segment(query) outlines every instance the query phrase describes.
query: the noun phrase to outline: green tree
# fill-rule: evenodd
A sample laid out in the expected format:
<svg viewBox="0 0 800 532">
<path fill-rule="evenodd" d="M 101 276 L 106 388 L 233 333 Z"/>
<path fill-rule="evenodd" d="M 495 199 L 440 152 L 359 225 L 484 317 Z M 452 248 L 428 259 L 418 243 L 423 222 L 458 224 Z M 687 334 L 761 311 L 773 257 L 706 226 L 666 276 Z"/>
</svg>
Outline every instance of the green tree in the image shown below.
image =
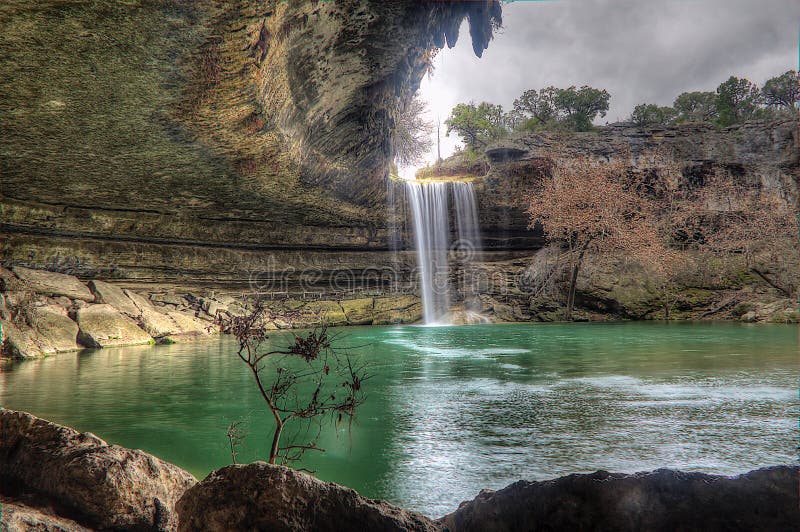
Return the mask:
<svg viewBox="0 0 800 532">
<path fill-rule="evenodd" d="M 797 71 L 790 70 L 783 74 L 767 80 L 761 90 L 761 94 L 765 105 L 772 107 L 793 109 L 795 105 L 800 99 L 800 84 Z"/>
<path fill-rule="evenodd" d="M 664 125 L 672 123 L 676 116 L 676 111 L 670 107 L 663 107 L 653 104 L 648 104 L 644 103 L 636 106 L 631 116 L 631 120 L 640 126 L 653 125 Z"/>
<path fill-rule="evenodd" d="M 557 89 L 554 98 L 554 104 L 564 123 L 571 129 L 575 131 L 586 131 L 591 129 L 593 120 L 598 116 L 604 117 L 609 107 L 610 94 L 606 91 L 583 85 L 579 90 L 574 85 L 566 89 Z"/>
<path fill-rule="evenodd" d="M 534 129 L 538 126 L 543 126 L 551 123 L 557 120 L 558 116 L 558 111 L 555 105 L 555 96 L 558 90 L 553 86 L 538 90 L 532 89 L 526 90 L 521 96 L 514 101 L 513 112 L 522 117 L 526 129 Z"/>
<path fill-rule="evenodd" d="M 677 113 L 676 122 L 709 122 L 717 119 L 716 96 L 715 92 L 708 92 L 696 91 L 694 92 L 684 92 L 677 96 L 673 103 L 673 107 Z"/>
<path fill-rule="evenodd" d="M 718 123 L 723 126 L 741 123 L 754 116 L 758 110 L 761 99 L 761 93 L 758 87 L 747 79 L 742 79 L 731 76 L 728 80 L 719 85 L 716 91 L 716 107 L 718 114 Z"/>
<path fill-rule="evenodd" d="M 472 102 L 458 104 L 451 112 L 450 116 L 444 121 L 447 128 L 446 135 L 455 132 L 461 137 L 467 148 L 474 151 L 485 145 L 491 140 L 504 136 L 507 132 L 506 121 L 506 116 L 503 111 L 502 106 L 483 102 L 477 105 Z"/>
</svg>

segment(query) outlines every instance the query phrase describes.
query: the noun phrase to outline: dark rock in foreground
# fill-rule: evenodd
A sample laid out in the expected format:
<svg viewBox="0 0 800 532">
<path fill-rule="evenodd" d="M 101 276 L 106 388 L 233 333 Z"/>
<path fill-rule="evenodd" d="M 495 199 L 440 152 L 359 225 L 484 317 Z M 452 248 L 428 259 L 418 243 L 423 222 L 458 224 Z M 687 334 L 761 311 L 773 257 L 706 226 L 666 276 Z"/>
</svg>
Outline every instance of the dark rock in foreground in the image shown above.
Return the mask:
<svg viewBox="0 0 800 532">
<path fill-rule="evenodd" d="M 24 412 L 0 409 L 0 494 L 8 496 L 22 496 L 43 505 L 51 505 L 58 513 L 91 528 L 122 530 L 171 530 L 176 528 L 177 522 L 174 510 L 175 501 L 196 481 L 193 476 L 177 467 L 138 450 L 132 450 L 109 444 L 91 434 L 79 432 L 38 418 Z"/>
<path fill-rule="evenodd" d="M 53 512 L 46 509 L 35 508 L 20 501 L 0 496 L 0 530 L 13 532 L 20 531 L 53 532 L 91 532 L 91 530 L 80 525 L 74 521 L 57 515 Z"/>
<path fill-rule="evenodd" d="M 483 490 L 474 500 L 462 503 L 458 510 L 440 519 L 441 523 L 454 531 L 479 531 L 483 532 L 564 530 L 651 531 L 726 531 L 743 530 L 786 531 L 800 529 L 800 511 L 798 489 L 800 470 L 797 466 L 779 466 L 753 471 L 735 478 L 662 469 L 653 472 L 628 475 L 600 471 L 590 474 L 575 474 L 544 482 L 519 481 L 498 491 Z"/>
<path fill-rule="evenodd" d="M 143 452 L 110 445 L 91 434 L 56 425 L 23 412 L 0 408 L 0 530 L 73 531 L 91 530 L 274 531 L 487 531 L 677 531 L 800 530 L 799 466 L 778 466 L 730 477 L 666 470 L 629 475 L 604 472 L 571 475 L 543 482 L 520 481 L 498 491 L 484 490 L 472 501 L 462 503 L 459 509 L 435 522 L 422 515 L 379 500 L 365 498 L 350 488 L 322 481 L 298 471 L 261 462 L 218 469 L 200 483 L 184 471 Z"/>
<path fill-rule="evenodd" d="M 243 530 L 296 531 L 312 530 L 319 532 L 332 531 L 440 531 L 441 527 L 423 515 L 400 508 L 386 502 L 363 497 L 353 490 L 333 483 L 327 483 L 292 469 L 260 462 L 230 466 L 214 471 L 204 480 L 188 490 L 178 502 L 177 507 L 181 531 L 220 531 Z"/>
</svg>

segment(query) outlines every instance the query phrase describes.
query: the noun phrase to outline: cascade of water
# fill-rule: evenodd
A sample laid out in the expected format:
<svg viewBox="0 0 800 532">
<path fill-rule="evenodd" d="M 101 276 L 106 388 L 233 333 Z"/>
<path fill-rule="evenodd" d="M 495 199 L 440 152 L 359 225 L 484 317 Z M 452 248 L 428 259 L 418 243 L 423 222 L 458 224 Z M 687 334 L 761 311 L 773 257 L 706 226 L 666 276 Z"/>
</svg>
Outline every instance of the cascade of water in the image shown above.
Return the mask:
<svg viewBox="0 0 800 532">
<path fill-rule="evenodd" d="M 454 246 L 463 276 L 460 285 L 463 292 L 464 304 L 464 311 L 470 315 L 470 319 L 474 319 L 477 315 L 480 305 L 476 297 L 477 293 L 477 284 L 478 278 L 473 267 L 473 262 L 482 249 L 482 244 L 479 225 L 476 198 L 472 183 L 452 182 L 458 240 Z"/>
<path fill-rule="evenodd" d="M 406 187 L 408 202 L 412 212 L 412 223 L 419 266 L 424 318 L 426 324 L 440 324 L 449 311 L 449 266 L 448 262 L 449 240 L 449 225 L 447 187 L 446 183 L 418 183 L 408 180 Z"/>
<path fill-rule="evenodd" d="M 470 262 L 482 248 L 478 217 L 478 213 L 474 190 L 472 183 L 458 182 L 452 182 L 453 194 L 456 217 L 458 239 L 457 248 L 465 261 Z"/>
<path fill-rule="evenodd" d="M 452 187 L 455 210 L 455 222 L 458 239 L 457 251 L 461 266 L 466 273 L 470 262 L 481 249 L 481 241 L 474 190 L 470 183 L 453 183 L 437 182 L 421 183 L 407 180 L 406 187 L 407 197 L 412 216 L 412 226 L 419 266 L 420 285 L 423 304 L 424 320 L 426 324 L 439 324 L 449 322 L 449 315 L 451 299 L 451 288 L 448 255 L 450 248 L 450 220 L 448 208 L 449 191 Z M 473 295 L 470 285 L 465 287 L 465 296 Z"/>
</svg>

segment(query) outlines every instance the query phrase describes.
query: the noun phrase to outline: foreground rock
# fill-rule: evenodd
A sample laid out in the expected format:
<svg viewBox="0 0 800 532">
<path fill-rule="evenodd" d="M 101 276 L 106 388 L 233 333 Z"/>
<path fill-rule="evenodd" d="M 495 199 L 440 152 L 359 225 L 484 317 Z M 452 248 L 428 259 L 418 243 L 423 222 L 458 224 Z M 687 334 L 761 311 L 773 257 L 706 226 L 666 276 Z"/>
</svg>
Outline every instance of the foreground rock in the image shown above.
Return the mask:
<svg viewBox="0 0 800 532">
<path fill-rule="evenodd" d="M 601 471 L 591 474 L 575 474 L 544 482 L 520 481 L 498 491 L 484 490 L 474 500 L 463 503 L 458 510 L 442 518 L 439 522 L 454 531 L 480 531 L 484 532 L 554 530 L 675 531 L 762 530 L 766 531 L 797 530 L 800 526 L 800 509 L 797 485 L 800 467 L 779 466 L 757 470 L 737 477 L 727 477 L 662 469 L 653 472 L 628 475 Z"/>
<path fill-rule="evenodd" d="M 1 409 L 0 414 L 0 494 L 7 496 L 22 496 L 44 505 L 53 505 L 60 515 L 67 515 L 82 525 L 91 528 L 125 530 L 171 530 L 176 528 L 177 522 L 174 510 L 175 501 L 196 481 L 190 474 L 149 454 L 108 444 L 95 436 L 51 423 L 23 412 Z"/>
<path fill-rule="evenodd" d="M 19 501 L 0 496 L 0 530 L 9 531 L 65 532 L 90 532 L 91 530 L 80 525 L 73 520 L 56 515 L 50 511 L 32 507 Z"/>
<path fill-rule="evenodd" d="M 216 471 L 186 492 L 177 505 L 180 524 L 179 531 L 204 531 L 250 530 L 290 531 L 313 530 L 318 532 L 351 530 L 364 531 L 439 531 L 441 527 L 424 516 L 392 505 L 383 501 L 364 498 L 353 490 L 332 483 L 328 483 L 285 467 L 271 465 L 264 462 L 256 462 L 251 464 L 229 466 Z"/>
</svg>

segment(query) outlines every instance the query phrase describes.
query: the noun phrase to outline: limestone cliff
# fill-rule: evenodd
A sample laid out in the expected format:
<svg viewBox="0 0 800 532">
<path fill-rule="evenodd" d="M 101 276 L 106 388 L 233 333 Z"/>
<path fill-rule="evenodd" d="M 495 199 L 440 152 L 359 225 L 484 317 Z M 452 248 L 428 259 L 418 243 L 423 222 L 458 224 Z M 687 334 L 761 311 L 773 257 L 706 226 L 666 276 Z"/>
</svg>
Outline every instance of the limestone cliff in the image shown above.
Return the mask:
<svg viewBox="0 0 800 532">
<path fill-rule="evenodd" d="M 455 44 L 461 22 L 468 18 L 474 50 L 480 55 L 501 19 L 497 0 L 453 2 L 415 1 L 240 0 L 235 2 L 156 0 L 138 2 L 15 0 L 0 6 L 0 91 L 3 263 L 55 270 L 82 276 L 148 281 L 246 282 L 252 270 L 263 270 L 267 260 L 277 269 L 315 267 L 327 274 L 388 264 L 385 195 L 395 118 L 420 84 L 433 48 Z"/>
<path fill-rule="evenodd" d="M 616 124 L 585 133 L 519 133 L 497 142 L 476 159 L 462 153 L 437 168 L 424 169 L 423 176 L 434 179 L 470 179 L 475 185 L 478 197 L 483 238 L 487 251 L 483 256 L 483 310 L 501 320 L 517 321 L 558 319 L 559 298 L 533 297 L 527 284 L 537 265 L 546 262 L 548 258 L 534 254 L 545 244 L 542 235 L 529 229 L 524 199 L 536 182 L 549 171 L 549 161 L 586 157 L 606 160 L 621 156 L 628 157 L 633 168 L 643 174 L 663 175 L 663 167 L 677 168 L 684 183 L 701 184 L 715 170 L 723 170 L 734 179 L 781 189 L 786 196 L 796 202 L 800 191 L 800 148 L 798 144 L 798 123 L 793 118 L 770 122 L 751 122 L 719 130 L 709 124 L 688 124 L 666 127 L 636 127 L 631 124 Z M 684 283 L 672 317 L 796 320 L 796 302 L 776 293 L 757 278 L 752 278 L 744 271 L 716 277 L 705 271 Z M 593 260 L 590 265 L 591 275 L 581 277 L 578 287 L 578 303 L 584 310 L 583 318 L 600 319 L 607 317 L 639 319 L 664 317 L 664 295 L 644 273 L 614 260 L 599 262 Z"/>
</svg>

